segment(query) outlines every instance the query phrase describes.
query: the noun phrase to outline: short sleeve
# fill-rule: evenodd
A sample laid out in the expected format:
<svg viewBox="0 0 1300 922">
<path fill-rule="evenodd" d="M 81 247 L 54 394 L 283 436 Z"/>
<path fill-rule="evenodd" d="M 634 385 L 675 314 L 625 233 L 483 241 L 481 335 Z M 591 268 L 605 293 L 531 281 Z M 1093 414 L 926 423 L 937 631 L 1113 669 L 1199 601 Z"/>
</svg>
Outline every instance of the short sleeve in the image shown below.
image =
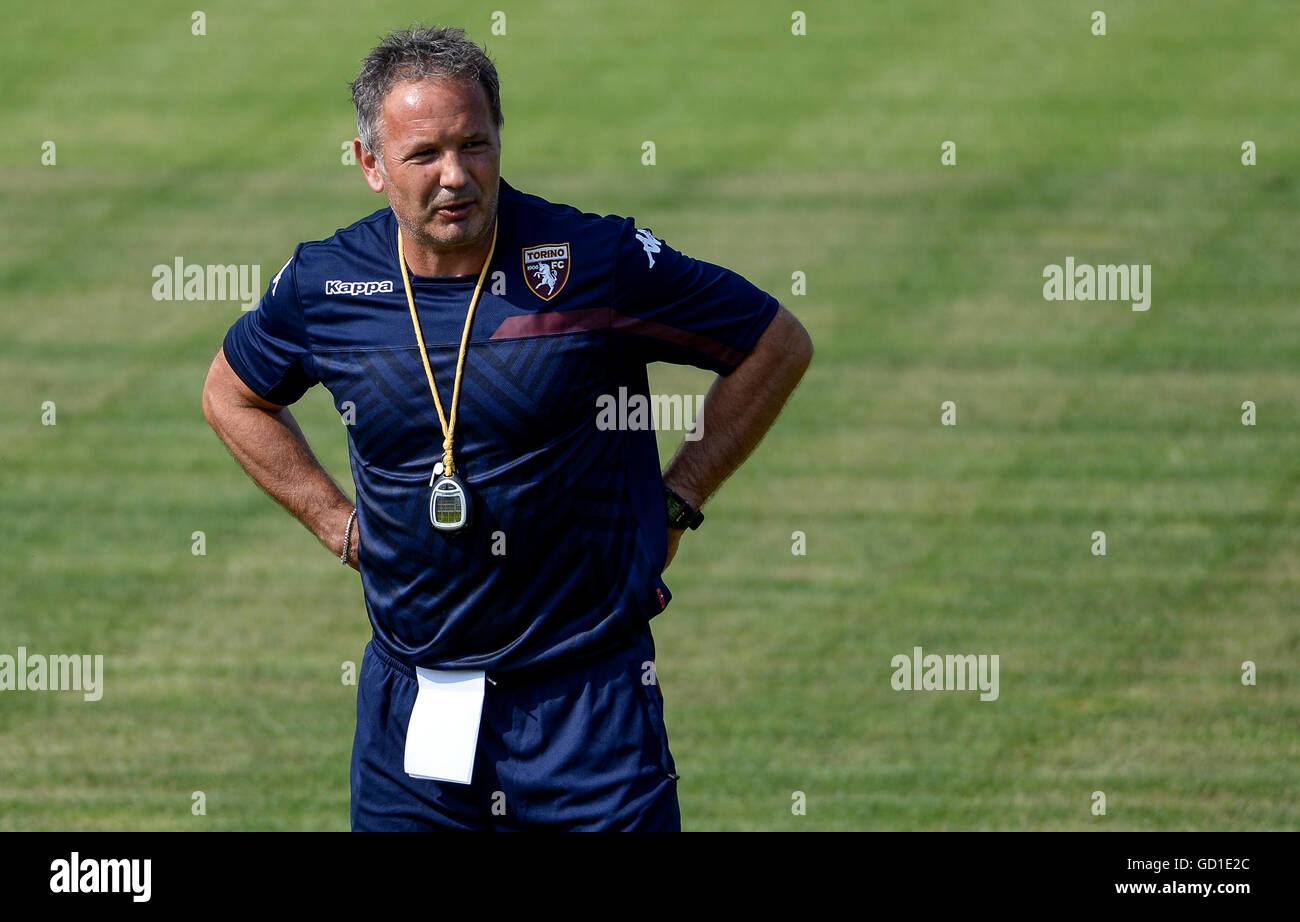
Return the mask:
<svg viewBox="0 0 1300 922">
<path fill-rule="evenodd" d="M 611 325 L 615 344 L 645 360 L 694 365 L 728 375 L 744 359 L 780 308 L 777 300 L 731 270 L 684 255 L 627 218 L 617 241 Z"/>
<path fill-rule="evenodd" d="M 295 272 L 299 250 L 293 256 L 273 279 L 256 308 L 243 314 L 227 332 L 223 345 L 227 360 L 240 379 L 252 390 L 267 401 L 283 406 L 297 401 L 318 380 L 314 373 L 305 321 L 298 293 Z"/>
</svg>

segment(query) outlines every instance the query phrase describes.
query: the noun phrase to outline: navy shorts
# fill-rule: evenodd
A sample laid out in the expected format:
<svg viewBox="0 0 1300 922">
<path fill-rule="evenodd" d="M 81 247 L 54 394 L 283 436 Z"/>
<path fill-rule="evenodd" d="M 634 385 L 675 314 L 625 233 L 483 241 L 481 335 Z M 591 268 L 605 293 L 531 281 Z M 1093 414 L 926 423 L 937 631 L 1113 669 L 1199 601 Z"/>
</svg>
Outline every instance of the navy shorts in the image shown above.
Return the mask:
<svg viewBox="0 0 1300 922">
<path fill-rule="evenodd" d="M 413 778 L 404 772 L 405 737 L 418 686 L 414 669 L 368 643 L 358 683 L 357 724 L 351 763 L 351 823 L 353 831 L 490 830 L 528 829 L 681 831 L 675 765 L 668 747 L 659 686 L 652 666 L 654 647 L 648 624 L 630 646 L 569 668 L 539 676 L 488 673 L 482 715 L 471 783 L 466 785 Z"/>
</svg>

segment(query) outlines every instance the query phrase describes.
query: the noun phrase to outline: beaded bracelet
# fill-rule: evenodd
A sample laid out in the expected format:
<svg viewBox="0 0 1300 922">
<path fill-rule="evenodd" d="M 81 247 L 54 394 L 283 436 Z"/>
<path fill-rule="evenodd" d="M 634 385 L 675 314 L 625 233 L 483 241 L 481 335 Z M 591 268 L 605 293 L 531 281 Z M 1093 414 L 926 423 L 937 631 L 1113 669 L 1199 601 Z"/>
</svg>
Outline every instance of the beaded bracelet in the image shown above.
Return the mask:
<svg viewBox="0 0 1300 922">
<path fill-rule="evenodd" d="M 342 552 L 340 556 L 340 563 L 344 565 L 348 564 L 351 534 L 353 524 L 357 516 L 357 508 L 354 506 L 349 518 L 345 531 L 345 537 Z"/>
</svg>

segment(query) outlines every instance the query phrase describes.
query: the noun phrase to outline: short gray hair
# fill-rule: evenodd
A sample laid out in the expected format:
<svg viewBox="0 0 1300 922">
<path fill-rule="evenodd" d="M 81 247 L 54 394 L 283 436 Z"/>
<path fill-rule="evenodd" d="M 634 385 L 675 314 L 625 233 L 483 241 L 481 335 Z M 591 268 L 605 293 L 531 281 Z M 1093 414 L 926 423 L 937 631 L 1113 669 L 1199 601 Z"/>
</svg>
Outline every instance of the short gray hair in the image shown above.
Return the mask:
<svg viewBox="0 0 1300 922">
<path fill-rule="evenodd" d="M 417 24 L 406 30 L 391 31 L 367 56 L 356 79 L 350 86 L 357 115 L 358 133 L 364 149 L 375 156 L 381 156 L 383 143 L 380 125 L 384 100 L 395 84 L 406 80 L 433 79 L 456 79 L 479 83 L 485 90 L 493 119 L 499 130 L 504 123 L 500 100 L 499 79 L 495 66 L 482 48 L 468 39 L 463 29 L 438 27 L 428 28 Z"/>
</svg>

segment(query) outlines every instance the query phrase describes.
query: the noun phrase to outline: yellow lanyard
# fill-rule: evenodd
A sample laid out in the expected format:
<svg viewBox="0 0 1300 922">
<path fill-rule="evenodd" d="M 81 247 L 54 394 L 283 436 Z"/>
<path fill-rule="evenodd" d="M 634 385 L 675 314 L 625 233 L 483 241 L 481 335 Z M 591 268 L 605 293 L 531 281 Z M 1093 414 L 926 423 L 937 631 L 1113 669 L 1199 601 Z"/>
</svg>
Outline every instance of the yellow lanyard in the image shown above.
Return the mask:
<svg viewBox="0 0 1300 922">
<path fill-rule="evenodd" d="M 458 357 L 453 389 L 450 420 L 445 415 L 436 388 L 419 322 L 405 261 L 400 224 L 398 228 L 398 249 L 399 261 L 409 309 L 425 372 L 444 435 L 443 448 L 443 468 L 446 475 L 454 475 L 453 443 L 462 376 L 472 321 L 490 263 L 494 254 L 497 235 L 497 226 L 494 220 L 492 243 L 486 260 L 483 265 L 468 309 Z"/>
</svg>

